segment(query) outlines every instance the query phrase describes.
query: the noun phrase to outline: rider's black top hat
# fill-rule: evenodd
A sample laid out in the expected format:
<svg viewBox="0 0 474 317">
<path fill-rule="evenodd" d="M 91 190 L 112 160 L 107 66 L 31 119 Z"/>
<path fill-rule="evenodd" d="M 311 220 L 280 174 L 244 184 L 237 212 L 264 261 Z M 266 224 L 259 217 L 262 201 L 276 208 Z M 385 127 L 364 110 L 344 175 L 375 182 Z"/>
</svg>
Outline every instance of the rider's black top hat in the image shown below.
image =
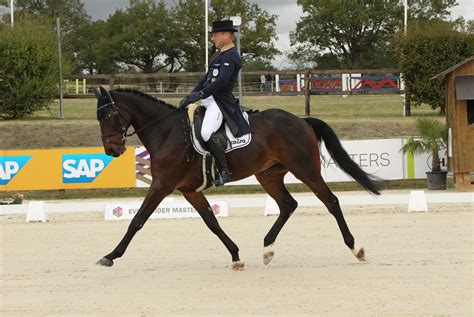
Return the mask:
<svg viewBox="0 0 474 317">
<path fill-rule="evenodd" d="M 216 21 L 212 23 L 212 29 L 211 33 L 220 32 L 237 32 L 237 29 L 234 28 L 232 20 L 224 20 L 220 21 Z"/>
</svg>

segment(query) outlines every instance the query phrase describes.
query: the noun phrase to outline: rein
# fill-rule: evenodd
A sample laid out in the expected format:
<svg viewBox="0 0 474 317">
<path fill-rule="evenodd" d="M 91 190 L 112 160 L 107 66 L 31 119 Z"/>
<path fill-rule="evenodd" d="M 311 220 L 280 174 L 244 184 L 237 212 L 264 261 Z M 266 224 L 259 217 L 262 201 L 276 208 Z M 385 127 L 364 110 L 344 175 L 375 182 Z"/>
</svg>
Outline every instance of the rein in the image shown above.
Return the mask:
<svg viewBox="0 0 474 317">
<path fill-rule="evenodd" d="M 136 130 L 132 132 L 127 132 L 125 135 L 125 137 L 130 137 L 147 128 L 153 124 L 163 119 L 174 112 L 179 110 L 180 109 L 176 108 L 165 114 L 159 117 L 152 120 L 143 126 Z"/>
</svg>

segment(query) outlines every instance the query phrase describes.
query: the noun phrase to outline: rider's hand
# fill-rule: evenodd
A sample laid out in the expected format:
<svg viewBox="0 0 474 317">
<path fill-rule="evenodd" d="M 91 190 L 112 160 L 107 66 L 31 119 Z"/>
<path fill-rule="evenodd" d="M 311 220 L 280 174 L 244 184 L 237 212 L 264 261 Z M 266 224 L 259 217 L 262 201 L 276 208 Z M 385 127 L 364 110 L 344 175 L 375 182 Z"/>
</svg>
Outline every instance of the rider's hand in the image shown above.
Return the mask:
<svg viewBox="0 0 474 317">
<path fill-rule="evenodd" d="M 179 108 L 183 108 L 187 107 L 190 103 L 187 97 L 186 97 L 182 99 L 179 104 Z"/>
<path fill-rule="evenodd" d="M 180 108 L 184 108 L 188 105 L 197 101 L 201 100 L 203 96 L 203 92 L 201 91 L 196 91 L 198 92 L 193 92 L 189 94 L 184 98 L 180 101 L 180 105 L 179 106 Z"/>
</svg>

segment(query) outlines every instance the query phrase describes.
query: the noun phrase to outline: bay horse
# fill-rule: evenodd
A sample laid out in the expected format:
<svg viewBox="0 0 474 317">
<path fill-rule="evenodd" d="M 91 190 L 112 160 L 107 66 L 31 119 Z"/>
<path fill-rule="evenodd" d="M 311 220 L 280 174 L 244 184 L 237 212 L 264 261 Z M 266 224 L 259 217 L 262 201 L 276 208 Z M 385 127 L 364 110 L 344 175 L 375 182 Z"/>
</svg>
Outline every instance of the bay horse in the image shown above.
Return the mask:
<svg viewBox="0 0 474 317">
<path fill-rule="evenodd" d="M 203 192 L 194 191 L 203 183 L 201 155 L 192 152 L 186 112 L 144 93 L 129 89 L 119 89 L 108 91 L 100 86 L 100 91 L 96 89 L 97 105 L 97 118 L 100 124 L 103 145 L 106 154 L 115 157 L 120 156 L 126 149 L 125 144 L 127 137 L 136 134 L 150 155 L 152 181 L 147 194 L 141 206 L 131 222 L 124 236 L 114 250 L 99 260 L 97 264 L 103 266 L 112 266 L 115 259 L 122 256 L 134 236 L 143 226 L 162 200 L 176 189 L 180 191 L 188 202 L 195 208 L 209 229 L 222 241 L 232 258 L 231 269 L 242 270 L 245 264 L 239 259 L 239 249 L 220 226 Z M 323 140 L 331 156 L 339 167 L 370 192 L 379 194 L 376 178 L 364 172 L 350 157 L 329 125 L 316 118 L 300 118 L 288 112 L 277 109 L 270 109 L 260 112 L 251 113 L 248 118 L 253 131 L 251 143 L 243 149 L 235 150 L 227 154 L 233 181 L 254 175 L 263 188 L 277 203 L 280 213 L 275 222 L 264 238 L 263 245 L 263 260 L 265 265 L 271 262 L 274 255 L 273 245 L 280 231 L 297 207 L 297 201 L 293 198 L 284 185 L 284 177 L 289 171 L 310 188 L 323 203 L 336 220 L 346 245 L 359 261 L 365 261 L 365 252 L 363 247 L 356 244 L 345 220 L 337 198 L 328 187 L 321 175 L 319 143 Z M 134 132 L 127 132 L 130 126 L 134 128 Z"/>
</svg>

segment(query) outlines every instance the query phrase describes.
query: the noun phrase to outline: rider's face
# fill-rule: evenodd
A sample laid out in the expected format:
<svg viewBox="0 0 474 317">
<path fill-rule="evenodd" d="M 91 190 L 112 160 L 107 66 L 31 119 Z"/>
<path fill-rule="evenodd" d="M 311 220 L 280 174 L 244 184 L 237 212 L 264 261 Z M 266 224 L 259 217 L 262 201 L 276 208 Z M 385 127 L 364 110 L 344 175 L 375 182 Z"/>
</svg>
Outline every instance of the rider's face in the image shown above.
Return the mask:
<svg viewBox="0 0 474 317">
<path fill-rule="evenodd" d="M 216 32 L 212 33 L 212 40 L 217 48 L 220 49 L 225 46 L 231 44 L 233 39 L 232 36 L 232 32 Z"/>
</svg>

